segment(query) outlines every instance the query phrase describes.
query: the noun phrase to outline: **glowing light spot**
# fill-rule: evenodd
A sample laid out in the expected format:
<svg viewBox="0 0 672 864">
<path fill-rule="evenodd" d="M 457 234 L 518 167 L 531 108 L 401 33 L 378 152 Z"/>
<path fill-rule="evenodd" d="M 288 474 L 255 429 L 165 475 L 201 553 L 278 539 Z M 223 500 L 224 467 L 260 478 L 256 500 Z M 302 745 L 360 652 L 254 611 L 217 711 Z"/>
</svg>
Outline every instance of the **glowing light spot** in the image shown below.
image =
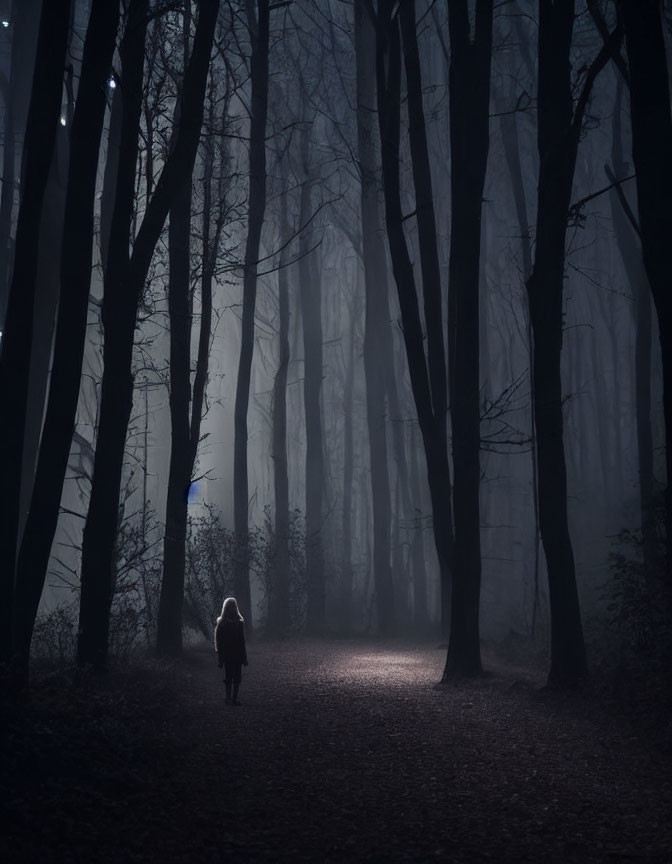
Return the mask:
<svg viewBox="0 0 672 864">
<path fill-rule="evenodd" d="M 60 121 L 61 126 L 65 127 L 66 125 L 66 118 L 63 114 L 62 116 L 61 114 Z"/>
<path fill-rule="evenodd" d="M 107 82 L 108 87 L 111 91 L 112 90 L 116 89 L 117 85 L 116 78 L 115 80 L 114 76 L 110 76 Z"/>
<path fill-rule="evenodd" d="M 4 28 L 8 28 L 10 25 L 10 21 L 8 20 L 2 20 L 2 25 Z"/>
<path fill-rule="evenodd" d="M 192 503 L 198 498 L 199 494 L 199 488 L 198 483 L 194 482 L 195 483 L 191 483 L 188 491 L 187 496 L 188 503 Z"/>
</svg>

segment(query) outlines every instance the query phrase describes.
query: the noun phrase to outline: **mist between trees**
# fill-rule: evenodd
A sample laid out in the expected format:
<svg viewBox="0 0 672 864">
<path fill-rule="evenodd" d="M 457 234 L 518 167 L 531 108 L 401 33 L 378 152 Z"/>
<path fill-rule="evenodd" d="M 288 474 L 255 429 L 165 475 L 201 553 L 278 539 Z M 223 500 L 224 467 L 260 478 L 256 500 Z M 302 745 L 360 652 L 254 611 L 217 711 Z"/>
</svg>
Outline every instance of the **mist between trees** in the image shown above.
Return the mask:
<svg viewBox="0 0 672 864">
<path fill-rule="evenodd" d="M 0 514 L 1 658 L 11 687 L 26 684 L 31 652 L 105 669 L 110 658 L 142 648 L 178 656 L 186 641 L 208 637 L 225 595 L 237 596 L 250 635 L 361 634 L 434 640 L 448 645 L 444 678 L 481 672 L 481 640 L 525 640 L 530 654 L 547 651 L 549 685 L 572 686 L 584 679 L 595 657 L 634 655 L 653 668 L 669 648 L 672 383 L 669 239 L 672 235 L 672 127 L 669 86 L 670 8 L 653 0 L 395 2 L 114 0 L 4 1 L 0 34 L 3 168 L 0 207 L 0 450 L 4 482 Z"/>
</svg>

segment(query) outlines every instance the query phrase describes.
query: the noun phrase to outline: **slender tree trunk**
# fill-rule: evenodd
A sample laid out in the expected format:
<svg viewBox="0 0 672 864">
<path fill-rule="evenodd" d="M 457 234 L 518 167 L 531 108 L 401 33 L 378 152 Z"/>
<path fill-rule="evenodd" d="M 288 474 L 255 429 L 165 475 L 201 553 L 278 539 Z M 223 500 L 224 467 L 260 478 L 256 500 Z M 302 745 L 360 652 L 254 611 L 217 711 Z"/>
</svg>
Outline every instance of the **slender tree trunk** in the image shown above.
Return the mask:
<svg viewBox="0 0 672 864">
<path fill-rule="evenodd" d="M 24 442 L 18 540 L 19 548 L 30 505 L 49 383 L 53 341 L 61 280 L 60 271 L 67 179 L 69 143 L 69 130 L 58 127 L 56 144 L 43 204 L 43 211 L 41 220 L 37 279 L 41 301 L 35 305 L 33 321 L 33 342 L 31 352 L 29 386 Z"/>
<path fill-rule="evenodd" d="M 440 283 L 431 277 L 432 264 L 426 259 L 431 253 L 431 239 L 422 245 L 429 274 L 423 285 L 429 359 L 425 358 L 423 332 L 413 268 L 404 232 L 400 188 L 399 164 L 401 56 L 400 38 L 396 18 L 390 18 L 395 6 L 393 0 L 380 0 L 377 19 L 377 89 L 387 233 L 402 319 L 404 340 L 412 388 L 425 451 L 432 507 L 434 536 L 439 564 L 443 597 L 447 599 L 452 565 L 453 547 L 450 470 L 448 459 L 446 429 L 447 391 L 440 290 Z M 423 227 L 430 219 L 427 200 L 416 191 L 418 209 L 423 209 Z M 415 138 L 415 147 L 421 147 L 421 142 Z"/>
<path fill-rule="evenodd" d="M 117 85 L 114 90 L 111 103 L 106 153 L 100 209 L 100 252 L 103 275 L 107 272 L 108 262 L 108 253 L 112 220 L 115 203 L 115 194 L 120 153 L 121 139 L 120 140 L 124 98 L 121 86 Z"/>
<path fill-rule="evenodd" d="M 119 16 L 119 5 L 109 0 L 94 0 L 86 35 L 77 101 L 70 135 L 70 155 L 61 253 L 60 292 L 56 336 L 45 421 L 29 513 L 18 560 L 14 638 L 14 650 L 25 673 L 34 622 L 46 575 L 51 547 L 56 529 L 63 484 L 66 472 L 77 408 L 86 331 L 93 248 L 94 208 L 99 151 L 106 105 L 105 85 L 114 49 Z"/>
<path fill-rule="evenodd" d="M 247 456 L 248 438 L 247 421 L 254 340 L 254 322 L 256 302 L 257 276 L 260 241 L 266 206 L 266 150 L 265 143 L 268 97 L 269 11 L 269 0 L 258 0 L 256 18 L 250 0 L 248 0 L 248 17 L 252 47 L 250 66 L 251 80 L 251 106 L 249 163 L 248 229 L 243 278 L 243 300 L 241 346 L 234 414 L 235 433 L 234 448 L 234 525 L 239 545 L 239 552 L 234 571 L 234 588 L 242 613 L 246 619 L 248 635 L 252 625 L 251 595 L 249 578 L 248 525 L 249 494 Z"/>
<path fill-rule="evenodd" d="M 443 306 L 431 172 L 425 125 L 420 62 L 418 50 L 414 3 L 400 5 L 399 17 L 405 62 L 410 147 L 415 192 L 419 250 L 423 284 L 424 320 L 427 337 L 427 360 L 437 442 L 443 461 L 443 451 L 446 451 L 445 465 L 447 485 L 447 509 L 441 518 L 441 522 L 450 517 L 450 528 L 445 524 L 435 525 L 435 530 L 450 533 L 450 559 L 449 576 L 442 573 L 442 626 L 444 635 L 451 633 L 457 611 L 453 609 L 456 598 L 462 602 L 463 592 L 455 583 L 455 554 L 449 468 L 447 453 L 447 429 L 446 425 L 448 397 L 443 329 Z"/>
<path fill-rule="evenodd" d="M 190 298 L 190 249 L 192 185 L 190 177 L 178 191 L 170 212 L 169 231 L 169 270 L 168 299 L 170 335 L 170 390 L 171 444 L 165 525 L 163 571 L 157 627 L 157 648 L 160 653 L 177 656 L 182 650 L 182 605 L 184 586 L 188 496 L 193 464 L 193 443 L 190 439 L 189 416 L 191 397 L 191 344 L 192 314 Z"/>
<path fill-rule="evenodd" d="M 359 310 L 358 295 L 352 298 L 350 314 L 348 348 L 343 398 L 344 410 L 343 498 L 342 525 L 341 581 L 340 592 L 340 625 L 345 632 L 350 632 L 352 628 L 353 596 L 352 531 L 353 507 L 354 446 L 353 425 L 354 375 L 355 335 Z"/>
<path fill-rule="evenodd" d="M 422 516 L 422 498 L 420 490 L 419 474 L 417 460 L 416 434 L 414 430 L 411 434 L 410 449 L 410 491 L 412 498 L 414 511 L 413 518 L 413 535 L 411 553 L 413 567 L 414 627 L 418 635 L 428 635 L 429 629 L 427 575 L 426 570 Z"/>
<path fill-rule="evenodd" d="M 666 50 L 662 24 L 660 4 L 657 0 L 623 0 L 621 6 L 629 61 L 633 159 L 637 177 L 638 208 L 645 268 L 658 315 L 663 374 L 663 402 L 665 426 L 667 488 L 666 492 L 667 584 L 672 598 L 672 293 L 670 286 L 669 245 L 672 234 L 672 158 L 672 119 Z"/>
<path fill-rule="evenodd" d="M 384 250 L 376 235 L 378 226 L 377 163 L 374 133 L 375 83 L 375 28 L 363 4 L 355 4 L 355 43 L 357 70 L 357 117 L 358 151 L 361 176 L 360 193 L 362 244 L 365 280 L 366 309 L 365 314 L 364 357 L 367 415 L 373 510 L 373 539 L 374 579 L 379 632 L 386 637 L 392 635 L 396 628 L 392 574 L 390 564 L 391 520 L 392 516 L 387 447 L 383 337 L 382 331 L 388 327 L 387 285 L 382 276 L 387 268 Z"/>
<path fill-rule="evenodd" d="M 548 681 L 550 686 L 566 687 L 576 685 L 586 675 L 586 660 L 572 546 L 569 532 L 567 510 L 567 478 L 563 433 L 561 363 L 563 313 L 563 288 L 566 230 L 580 134 L 585 108 L 595 79 L 609 58 L 609 49 L 605 45 L 589 68 L 574 108 L 570 59 L 574 18 L 574 0 L 555 5 L 539 0 L 539 48 L 538 127 L 539 171 L 535 261 L 527 286 L 534 343 L 534 401 L 537 450 L 540 530 L 547 563 L 551 619 L 551 665 Z"/>
<path fill-rule="evenodd" d="M 0 198 L 0 321 L 4 333 L 4 320 L 8 294 L 8 286 L 9 265 L 11 253 L 11 233 L 16 181 L 16 171 L 15 166 L 16 146 L 14 116 L 14 103 L 15 99 L 12 86 L 12 75 L 4 89 L 4 126 L 2 176 L 2 192 Z M 12 52 L 12 67 L 15 56 L 18 52 L 18 46 L 13 39 Z"/>
<path fill-rule="evenodd" d="M 489 146 L 489 109 L 493 6 L 492 0 L 477 0 L 475 11 L 475 39 L 471 41 L 468 1 L 459 0 L 448 4 L 451 50 L 449 81 L 450 104 L 451 176 L 451 223 L 448 330 L 454 484 L 454 510 L 455 540 L 452 612 L 449 647 L 444 675 L 477 673 L 481 670 L 479 624 L 481 570 L 480 547 L 480 464 L 479 293 L 482 201 Z"/>
<path fill-rule="evenodd" d="M 4 421 L 0 426 L 0 452 L 2 456 L 3 493 L 0 499 L 0 661 L 7 661 L 11 651 L 11 622 L 18 535 L 20 493 L 35 297 L 40 223 L 45 189 L 53 154 L 57 125 L 61 107 L 62 79 L 70 11 L 70 0 L 55 0 L 44 7 L 40 20 L 37 56 L 25 136 L 22 166 L 23 180 L 15 243 L 15 260 L 0 354 L 0 398 Z"/>
<path fill-rule="evenodd" d="M 621 253 L 624 267 L 635 298 L 635 386 L 636 420 L 643 547 L 646 570 L 650 572 L 655 536 L 653 520 L 654 477 L 653 470 L 653 438 L 651 420 L 651 359 L 652 325 L 651 293 L 643 263 L 639 227 L 622 188 L 616 187 L 611 193 L 612 219 L 618 247 Z M 623 141 L 621 115 L 622 109 L 623 82 L 620 75 L 617 80 L 616 101 L 613 117 L 612 165 L 605 168 L 609 181 L 613 183 L 624 178 L 628 169 L 623 156 Z"/>
<path fill-rule="evenodd" d="M 83 536 L 80 615 L 78 641 L 78 662 L 102 670 L 106 667 L 110 609 L 114 577 L 114 548 L 116 539 L 119 497 L 126 434 L 133 398 L 132 358 L 134 330 L 138 305 L 155 247 L 176 194 L 192 172 L 200 135 L 207 75 L 220 0 L 201 0 L 191 57 L 186 70 L 178 114 L 179 125 L 172 149 L 147 207 L 129 259 L 128 254 L 141 100 L 144 45 L 147 22 L 147 0 L 138 0 L 132 8 L 135 25 L 125 53 L 124 84 L 126 96 L 118 177 L 103 306 L 103 323 L 105 328 L 104 371 L 101 389 L 100 416 L 89 510 Z"/>
<path fill-rule="evenodd" d="M 5 317 L 8 298 L 13 247 L 11 235 L 14 206 L 20 164 L 16 166 L 16 148 L 24 133 L 27 107 L 29 103 L 31 83 L 35 61 L 35 53 L 38 34 L 35 23 L 39 18 L 42 4 L 40 0 L 22 0 L 13 4 L 13 19 L 11 23 L 11 55 L 9 79 L 2 82 L 5 107 L 4 116 L 3 160 L 2 167 L 2 190 L 0 198 L 0 331 L 5 332 Z"/>
<path fill-rule="evenodd" d="M 287 380 L 290 357 L 289 330 L 290 309 L 289 304 L 288 256 L 287 252 L 290 233 L 287 203 L 287 189 L 281 191 L 280 212 L 281 232 L 280 237 L 281 249 L 278 274 L 279 328 L 278 333 L 279 350 L 278 367 L 274 378 L 273 391 L 272 455 L 273 461 L 275 504 L 275 541 L 276 553 L 275 578 L 269 602 L 269 629 L 280 634 L 287 632 L 290 624 L 289 581 L 290 574 L 289 537 L 290 525 L 287 450 Z"/>
<path fill-rule="evenodd" d="M 585 673 L 585 654 L 572 548 L 567 519 L 567 482 L 563 435 L 561 364 L 563 284 L 566 227 L 577 148 L 571 138 L 572 107 L 569 70 L 573 8 L 566 13 L 570 20 L 563 20 L 557 11 L 540 2 L 539 64 L 539 147 L 540 163 L 535 262 L 527 286 L 534 339 L 534 397 L 538 455 L 540 527 L 547 562 L 551 610 L 552 652 L 549 683 L 560 685 L 576 683 Z"/>
<path fill-rule="evenodd" d="M 308 576 L 308 589 L 306 619 L 306 630 L 313 635 L 323 634 L 326 622 L 326 605 L 324 564 L 321 533 L 323 524 L 324 474 L 323 434 L 320 408 L 323 370 L 321 304 L 321 280 L 313 261 L 315 252 L 310 252 L 311 235 L 304 229 L 299 237 L 299 279 L 304 355 L 304 395 L 306 438 L 306 488 L 305 509 L 306 531 L 306 565 Z M 309 132 L 304 128 L 301 133 L 301 147 L 304 176 L 300 196 L 300 224 L 305 225 L 311 215 L 313 179 L 310 175 L 309 152 Z"/>
<path fill-rule="evenodd" d="M 506 161 L 511 180 L 518 227 L 520 234 L 523 284 L 527 284 L 532 271 L 532 256 L 526 195 L 522 169 L 517 118 L 516 114 L 502 110 L 500 117 L 500 125 Z M 529 361 L 530 389 L 530 424 L 529 431 L 531 442 L 530 455 L 533 516 L 533 601 L 531 627 L 531 635 L 534 639 L 539 606 L 540 562 L 540 542 L 537 474 L 537 453 L 534 419 L 533 337 L 528 308 L 524 306 L 524 330 Z"/>
</svg>

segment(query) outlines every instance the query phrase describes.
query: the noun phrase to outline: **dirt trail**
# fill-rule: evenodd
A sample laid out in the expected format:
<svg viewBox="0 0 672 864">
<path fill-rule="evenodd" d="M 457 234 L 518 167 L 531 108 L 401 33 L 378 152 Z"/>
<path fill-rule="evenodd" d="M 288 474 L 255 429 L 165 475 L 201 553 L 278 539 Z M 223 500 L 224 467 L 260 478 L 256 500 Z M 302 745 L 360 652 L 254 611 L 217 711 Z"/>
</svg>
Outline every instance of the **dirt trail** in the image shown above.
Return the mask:
<svg viewBox="0 0 672 864">
<path fill-rule="evenodd" d="M 516 671 L 500 670 L 478 680 L 437 688 L 444 657 L 434 648 L 347 642 L 302 642 L 252 644 L 238 708 L 225 706 L 221 674 L 209 650 L 194 651 L 174 672 L 171 685 L 150 725 L 134 732 L 136 750 L 120 757 L 96 779 L 95 755 L 89 758 L 89 773 L 71 772 L 71 784 L 61 784 L 57 800 L 47 790 L 37 802 L 25 788 L 12 813 L 41 805 L 51 816 L 36 829 L 27 818 L 13 825 L 13 855 L 4 861 L 32 860 L 43 848 L 42 861 L 283 862 L 480 862 L 578 862 L 627 861 L 672 862 L 672 788 L 668 768 L 658 747 L 637 735 L 623 722 L 605 715 L 589 696 L 562 697 L 539 693 L 530 681 L 516 681 Z M 108 734 L 115 753 L 120 743 Z M 54 766 L 45 764 L 46 781 Z"/>
</svg>

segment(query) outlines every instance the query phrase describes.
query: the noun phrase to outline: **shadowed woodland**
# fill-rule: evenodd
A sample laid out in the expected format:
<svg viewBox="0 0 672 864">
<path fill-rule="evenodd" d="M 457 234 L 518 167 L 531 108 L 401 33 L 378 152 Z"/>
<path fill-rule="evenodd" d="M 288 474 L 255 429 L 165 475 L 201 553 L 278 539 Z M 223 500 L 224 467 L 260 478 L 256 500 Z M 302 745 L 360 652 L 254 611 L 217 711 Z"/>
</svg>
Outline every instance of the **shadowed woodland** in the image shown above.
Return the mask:
<svg viewBox="0 0 672 864">
<path fill-rule="evenodd" d="M 35 860 L 54 844 L 64 860 L 90 860 L 99 828 L 99 860 L 119 860 L 123 824 L 126 860 L 446 860 L 669 861 L 672 839 L 668 825 L 672 639 L 672 116 L 672 4 L 662 0 L 0 0 L 0 461 L 0 674 L 6 757 L 0 776 L 13 826 L 2 860 Z M 251 650 L 239 711 L 226 710 L 211 638 L 226 596 L 237 597 Z M 295 830 L 284 834 L 277 797 L 287 801 Z M 169 775 L 178 787 L 160 802 Z M 130 800 L 154 814 L 143 822 Z M 181 794 L 194 803 L 178 818 Z M 72 820 L 89 827 L 75 841 Z"/>
</svg>

